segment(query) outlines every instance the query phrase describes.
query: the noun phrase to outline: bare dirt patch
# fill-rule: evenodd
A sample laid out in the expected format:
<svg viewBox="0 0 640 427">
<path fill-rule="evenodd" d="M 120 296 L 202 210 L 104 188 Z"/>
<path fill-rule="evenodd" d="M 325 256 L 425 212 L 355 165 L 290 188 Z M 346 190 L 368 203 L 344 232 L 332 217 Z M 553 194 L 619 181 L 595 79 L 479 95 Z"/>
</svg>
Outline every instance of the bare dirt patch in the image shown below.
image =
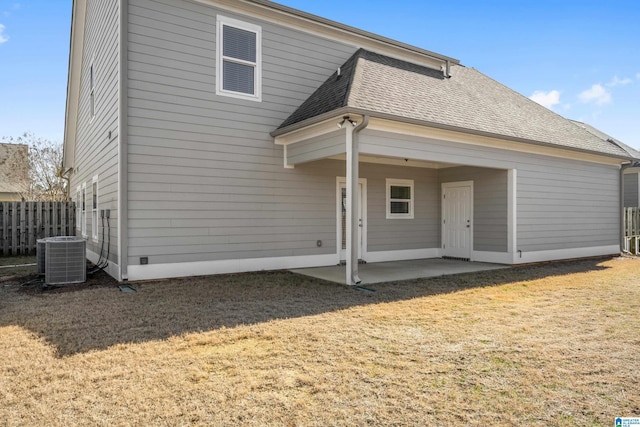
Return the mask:
<svg viewBox="0 0 640 427">
<path fill-rule="evenodd" d="M 569 262 L 378 285 L 375 293 L 363 292 L 286 272 L 258 273 L 190 278 L 132 284 L 137 292 L 121 293 L 115 283 L 88 284 L 61 292 L 22 292 L 17 282 L 0 288 L 0 418 L 10 425 L 539 425 L 612 425 L 614 417 L 640 415 L 640 259 L 618 258 Z"/>
</svg>

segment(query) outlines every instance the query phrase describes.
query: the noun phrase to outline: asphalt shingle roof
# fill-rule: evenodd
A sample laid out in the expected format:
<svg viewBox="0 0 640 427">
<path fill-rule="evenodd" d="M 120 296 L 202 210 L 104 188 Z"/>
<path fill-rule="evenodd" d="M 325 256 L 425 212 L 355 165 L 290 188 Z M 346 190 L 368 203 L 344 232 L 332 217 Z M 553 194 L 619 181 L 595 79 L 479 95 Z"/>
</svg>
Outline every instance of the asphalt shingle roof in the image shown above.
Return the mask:
<svg viewBox="0 0 640 427">
<path fill-rule="evenodd" d="M 627 152 L 636 159 L 640 159 L 640 152 L 633 148 L 625 144 L 613 137 L 590 125 L 585 123 L 570 119 L 571 122 L 593 134 L 603 140 L 615 143 Z"/>
<path fill-rule="evenodd" d="M 448 126 L 460 129 L 531 141 L 625 157 L 634 157 L 634 153 L 629 153 L 619 145 L 601 138 L 561 116 L 525 97 L 474 69 L 452 64 L 449 78 L 444 78 L 443 72 L 360 49 L 341 68 L 341 76 L 335 73 L 308 98 L 278 129 L 282 129 L 336 109 L 347 107 L 369 112 L 374 115 L 378 113 L 431 124 Z"/>
</svg>

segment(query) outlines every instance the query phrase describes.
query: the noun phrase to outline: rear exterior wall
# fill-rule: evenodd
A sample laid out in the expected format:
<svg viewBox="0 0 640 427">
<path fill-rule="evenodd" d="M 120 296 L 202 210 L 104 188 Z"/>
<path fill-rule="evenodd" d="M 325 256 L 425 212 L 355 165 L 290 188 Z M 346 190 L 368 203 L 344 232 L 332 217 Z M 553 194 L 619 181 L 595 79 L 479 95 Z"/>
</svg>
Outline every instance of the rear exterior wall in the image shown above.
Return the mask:
<svg viewBox="0 0 640 427">
<path fill-rule="evenodd" d="M 416 136 L 395 134 L 374 130 L 365 129 L 361 134 L 360 151 L 373 155 L 404 155 L 413 159 L 437 162 L 449 162 L 487 168 L 515 170 L 517 194 L 516 198 L 517 250 L 530 252 L 599 247 L 619 245 L 619 166 L 563 158 L 546 155 L 441 140 Z M 486 241 L 486 247 L 502 248 L 504 239 L 500 237 L 495 242 Z M 504 186 L 504 177 L 501 182 L 496 190 Z M 463 173 L 454 179 L 461 180 Z M 449 172 L 442 170 L 443 177 Z M 504 206 L 504 201 L 498 202 Z"/>
<path fill-rule="evenodd" d="M 344 162 L 328 162 L 291 169 L 283 168 L 283 148 L 275 145 L 269 134 L 342 64 L 354 53 L 357 48 L 195 2 L 176 0 L 131 0 L 129 6 L 128 96 L 129 264 L 138 266 L 140 257 L 148 257 L 148 264 L 325 254 L 335 252 L 335 176 L 344 175 Z M 262 27 L 262 103 L 216 95 L 216 18 L 218 14 Z M 326 242 L 320 249 L 315 245 L 318 239 Z"/>
<path fill-rule="evenodd" d="M 336 177 L 345 175 L 345 163 L 338 160 L 326 160 L 299 165 L 292 169 L 283 168 L 283 148 L 275 145 L 269 134 L 356 51 L 356 47 L 198 3 L 182 0 L 130 0 L 128 24 L 128 264 L 138 266 L 141 257 L 148 257 L 149 264 L 332 254 L 336 252 Z M 470 165 L 439 170 L 362 163 L 360 176 L 367 179 L 368 206 L 368 252 L 440 247 L 440 183 L 473 179 L 475 194 L 474 250 L 502 252 L 507 251 L 507 170 L 517 169 L 517 249 L 527 252 L 618 244 L 618 171 L 616 167 L 533 154 L 365 130 L 360 134 L 363 152 L 394 157 L 404 150 L 416 159 Z M 257 102 L 216 95 L 216 18 L 218 14 L 262 27 L 262 102 Z M 416 214 L 413 220 L 386 220 L 385 178 L 415 180 Z"/>
</svg>

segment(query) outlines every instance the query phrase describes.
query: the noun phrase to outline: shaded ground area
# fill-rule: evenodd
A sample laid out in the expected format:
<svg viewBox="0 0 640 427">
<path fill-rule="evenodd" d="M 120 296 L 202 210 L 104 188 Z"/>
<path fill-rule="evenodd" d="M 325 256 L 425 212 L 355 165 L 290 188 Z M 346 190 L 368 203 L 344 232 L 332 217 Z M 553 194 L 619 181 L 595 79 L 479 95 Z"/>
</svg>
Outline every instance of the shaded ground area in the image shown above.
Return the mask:
<svg viewBox="0 0 640 427">
<path fill-rule="evenodd" d="M 285 271 L 190 278 L 132 284 L 137 292 L 123 293 L 106 277 L 53 292 L 23 287 L 11 280 L 0 283 L 0 400 L 0 417 L 10 425 L 106 424 L 295 425 L 611 425 L 616 416 L 640 414 L 640 319 L 640 259 L 620 258 L 586 260 L 374 285 L 376 292 L 363 292 Z"/>
</svg>

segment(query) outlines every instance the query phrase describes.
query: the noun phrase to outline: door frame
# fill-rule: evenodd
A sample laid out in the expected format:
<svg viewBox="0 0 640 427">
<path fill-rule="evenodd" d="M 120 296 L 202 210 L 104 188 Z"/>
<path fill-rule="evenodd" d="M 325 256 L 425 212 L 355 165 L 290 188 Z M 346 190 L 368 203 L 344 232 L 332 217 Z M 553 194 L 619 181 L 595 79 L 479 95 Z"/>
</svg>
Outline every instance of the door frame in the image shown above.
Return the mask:
<svg viewBox="0 0 640 427">
<path fill-rule="evenodd" d="M 466 187 L 470 188 L 469 202 L 470 206 L 470 216 L 469 239 L 469 260 L 473 262 L 474 242 L 474 182 L 470 180 L 468 181 L 444 182 L 441 183 L 441 223 L 440 221 L 441 229 L 441 248 L 445 243 L 445 202 L 443 197 L 445 193 L 445 188 Z M 442 248 L 442 256 L 447 256 L 446 248 Z"/>
<path fill-rule="evenodd" d="M 362 189 L 360 196 L 360 206 L 362 218 L 362 227 L 360 227 L 361 236 L 360 241 L 359 255 L 358 258 L 366 261 L 367 251 L 367 182 L 366 178 L 359 178 L 358 182 Z M 341 205 L 341 187 L 343 184 L 346 188 L 346 178 L 338 176 L 336 179 L 336 248 L 337 264 L 340 264 L 344 260 L 341 255 L 342 247 L 342 220 L 341 216 L 342 212 Z"/>
</svg>

